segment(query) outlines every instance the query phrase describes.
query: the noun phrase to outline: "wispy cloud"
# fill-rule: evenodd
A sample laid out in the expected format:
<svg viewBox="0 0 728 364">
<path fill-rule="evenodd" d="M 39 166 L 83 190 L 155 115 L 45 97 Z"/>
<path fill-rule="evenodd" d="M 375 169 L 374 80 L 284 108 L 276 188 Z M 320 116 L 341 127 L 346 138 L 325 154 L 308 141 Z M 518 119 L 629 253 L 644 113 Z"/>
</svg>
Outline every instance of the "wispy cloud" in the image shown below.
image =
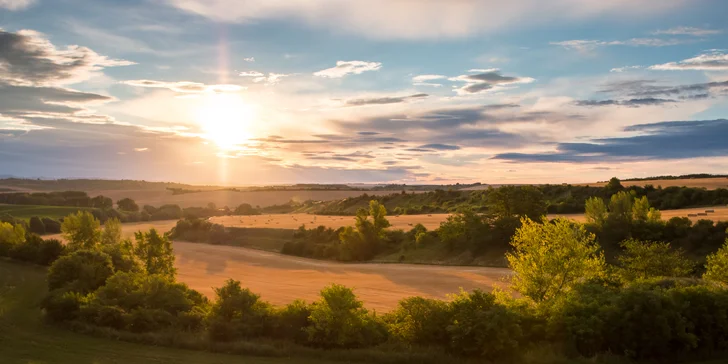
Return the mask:
<svg viewBox="0 0 728 364">
<path fill-rule="evenodd" d="M 175 81 L 169 82 L 165 81 L 145 80 L 126 80 L 119 83 L 135 87 L 156 88 L 162 88 L 171 90 L 180 93 L 194 93 L 217 92 L 236 92 L 246 89 L 243 86 L 231 84 L 218 84 L 208 85 L 203 83 L 184 81 Z"/>
<path fill-rule="evenodd" d="M 714 29 L 710 29 L 694 27 L 684 26 L 679 26 L 673 28 L 655 31 L 651 34 L 658 35 L 679 35 L 700 36 L 713 35 L 722 33 L 722 30 Z"/>
<path fill-rule="evenodd" d="M 521 84 L 534 82 L 535 79 L 528 77 L 502 76 L 498 69 L 486 69 L 484 73 L 470 74 L 462 75 L 450 78 L 448 80 L 466 82 L 466 85 L 456 90 L 460 94 L 467 94 L 478 93 L 488 91 L 496 87 L 514 84 Z M 477 72 L 481 70 L 473 70 Z"/>
<path fill-rule="evenodd" d="M 242 59 L 245 61 L 248 62 L 255 62 L 255 58 L 253 57 L 247 57 Z"/>
<path fill-rule="evenodd" d="M 644 47 L 659 47 L 672 46 L 695 42 L 695 39 L 672 39 L 650 38 L 634 38 L 626 40 L 603 41 L 599 40 L 570 40 L 554 42 L 550 42 L 551 45 L 561 46 L 566 49 L 574 50 L 583 52 L 593 50 L 599 47 L 608 46 L 621 46 Z"/>
<path fill-rule="evenodd" d="M 27 8 L 37 2 L 34 0 L 0 0 L 0 8 L 4 8 L 8 10 L 14 11 L 21 10 Z"/>
<path fill-rule="evenodd" d="M 654 70 L 688 70 L 711 71 L 723 71 L 728 70 L 728 54 L 720 51 L 713 52 L 702 54 L 695 57 L 676 62 L 671 62 L 650 66 L 649 69 Z"/>
<path fill-rule="evenodd" d="M 357 99 L 351 99 L 346 101 L 345 104 L 348 106 L 381 105 L 386 104 L 402 103 L 409 100 L 425 98 L 429 96 L 428 94 L 420 93 L 406 96 L 390 97 L 361 98 Z"/>
<path fill-rule="evenodd" d="M 379 70 L 383 65 L 379 62 L 353 61 L 337 61 L 335 67 L 322 70 L 314 73 L 315 76 L 330 78 L 341 78 L 348 75 L 355 74 L 360 74 L 364 72 Z"/>
<path fill-rule="evenodd" d="M 634 65 L 636 66 L 626 66 L 614 68 L 610 69 L 610 72 L 617 73 L 619 73 L 627 71 L 639 69 L 643 68 L 643 67 L 639 65 Z"/>
</svg>

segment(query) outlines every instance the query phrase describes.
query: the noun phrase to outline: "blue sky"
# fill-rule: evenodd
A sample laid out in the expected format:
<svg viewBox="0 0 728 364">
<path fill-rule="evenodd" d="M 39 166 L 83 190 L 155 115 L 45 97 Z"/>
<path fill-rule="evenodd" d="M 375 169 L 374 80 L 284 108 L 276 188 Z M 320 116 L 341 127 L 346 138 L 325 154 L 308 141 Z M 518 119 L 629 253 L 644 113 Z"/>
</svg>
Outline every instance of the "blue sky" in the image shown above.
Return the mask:
<svg viewBox="0 0 728 364">
<path fill-rule="evenodd" d="M 728 30 L 725 23 L 728 2 L 717 0 L 592 1 L 572 0 L 453 1 L 373 0 L 365 2 L 326 0 L 274 2 L 219 0 L 0 0 L 0 174 L 33 177 L 127 178 L 217 184 L 381 182 L 430 183 L 460 182 L 509 183 L 583 182 L 611 178 L 701 172 L 724 173 L 728 160 Z"/>
</svg>

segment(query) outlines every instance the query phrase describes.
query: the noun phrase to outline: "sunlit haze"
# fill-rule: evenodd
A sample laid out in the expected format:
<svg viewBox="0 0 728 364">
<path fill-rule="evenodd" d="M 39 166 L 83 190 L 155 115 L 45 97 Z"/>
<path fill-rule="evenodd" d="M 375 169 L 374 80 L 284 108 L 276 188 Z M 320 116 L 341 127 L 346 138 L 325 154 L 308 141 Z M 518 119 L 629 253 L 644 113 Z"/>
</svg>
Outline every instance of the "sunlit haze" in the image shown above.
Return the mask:
<svg viewBox="0 0 728 364">
<path fill-rule="evenodd" d="M 0 0 L 0 175 L 37 178 L 116 178 L 235 185 L 294 183 L 549 183 L 599 181 L 614 176 L 627 177 L 695 173 L 724 173 L 728 160 L 728 2 L 719 0 L 628 0 L 401 1 L 339 1 L 329 0 L 257 2 L 226 0 Z"/>
</svg>

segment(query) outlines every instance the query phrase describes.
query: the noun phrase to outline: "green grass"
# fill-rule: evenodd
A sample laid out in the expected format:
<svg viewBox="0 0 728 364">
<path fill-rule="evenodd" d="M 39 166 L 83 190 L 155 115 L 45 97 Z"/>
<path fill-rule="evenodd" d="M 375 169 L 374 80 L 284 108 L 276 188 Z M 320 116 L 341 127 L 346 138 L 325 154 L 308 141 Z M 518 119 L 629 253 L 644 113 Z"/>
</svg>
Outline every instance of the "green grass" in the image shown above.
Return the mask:
<svg viewBox="0 0 728 364">
<path fill-rule="evenodd" d="M 96 209 L 94 208 L 63 206 L 51 206 L 29 205 L 0 205 L 0 215 L 5 214 L 9 214 L 15 218 L 24 219 L 29 219 L 34 216 L 51 218 L 55 219 L 59 219 L 81 210 L 86 211 L 92 211 Z"/>
<path fill-rule="evenodd" d="M 292 359 L 247 357 L 151 346 L 123 342 L 83 335 L 45 324 L 38 306 L 46 291 L 45 268 L 21 264 L 0 259 L 0 363 L 7 364 L 23 363 L 27 364 L 56 363 L 60 364 L 109 363 L 155 363 L 210 364 L 245 363 L 254 364 L 309 363 L 320 363 L 320 360 L 297 360 Z"/>
</svg>

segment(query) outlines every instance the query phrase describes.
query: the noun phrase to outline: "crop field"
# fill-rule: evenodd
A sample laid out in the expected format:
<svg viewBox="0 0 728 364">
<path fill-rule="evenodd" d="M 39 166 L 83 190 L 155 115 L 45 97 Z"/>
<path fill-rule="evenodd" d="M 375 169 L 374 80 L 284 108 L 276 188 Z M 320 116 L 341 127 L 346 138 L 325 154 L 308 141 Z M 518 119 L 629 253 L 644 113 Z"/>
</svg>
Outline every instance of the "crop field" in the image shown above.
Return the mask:
<svg viewBox="0 0 728 364">
<path fill-rule="evenodd" d="M 716 221 L 728 221 L 728 206 L 716 206 L 714 207 L 709 207 L 691 208 L 671 210 L 662 210 L 661 213 L 663 220 L 668 220 L 673 217 L 688 217 L 694 222 L 695 222 L 701 219 L 706 219 Z M 576 221 L 584 222 L 585 218 L 584 214 L 565 214 L 563 215 L 549 215 L 550 219 L 557 216 L 563 216 Z M 714 210 L 714 212 L 706 212 L 706 210 Z M 697 215 L 699 214 L 706 214 L 704 215 Z"/>
<path fill-rule="evenodd" d="M 6 205 L 0 204 L 0 215 L 4 214 L 8 214 L 16 218 L 25 219 L 29 219 L 34 216 L 54 218 L 54 219 L 58 219 L 81 210 L 93 210 L 93 208 L 74 207 L 66 206 L 46 206 L 24 205 Z"/>
<path fill-rule="evenodd" d="M 626 181 L 621 181 L 622 186 L 644 186 L 650 184 L 655 187 L 662 186 L 663 188 L 675 186 L 680 187 L 698 187 L 705 188 L 710 190 L 720 188 L 728 188 L 728 177 L 716 177 L 714 178 L 702 178 L 680 179 L 656 180 Z M 602 187 L 606 185 L 606 182 L 600 182 L 596 183 L 588 183 L 583 185 Z"/>
<path fill-rule="evenodd" d="M 336 229 L 343 226 L 353 226 L 355 221 L 355 216 L 335 216 L 303 214 L 267 214 L 263 215 L 241 216 L 223 216 L 213 217 L 209 219 L 211 222 L 220 224 L 231 227 L 264 228 L 296 229 L 305 224 L 307 228 L 313 228 L 322 225 Z M 446 220 L 449 214 L 432 214 L 428 215 L 401 215 L 395 216 L 389 215 L 387 218 L 394 229 L 410 230 L 416 224 L 420 223 L 429 229 L 434 229 L 438 227 L 442 221 Z"/>
</svg>

